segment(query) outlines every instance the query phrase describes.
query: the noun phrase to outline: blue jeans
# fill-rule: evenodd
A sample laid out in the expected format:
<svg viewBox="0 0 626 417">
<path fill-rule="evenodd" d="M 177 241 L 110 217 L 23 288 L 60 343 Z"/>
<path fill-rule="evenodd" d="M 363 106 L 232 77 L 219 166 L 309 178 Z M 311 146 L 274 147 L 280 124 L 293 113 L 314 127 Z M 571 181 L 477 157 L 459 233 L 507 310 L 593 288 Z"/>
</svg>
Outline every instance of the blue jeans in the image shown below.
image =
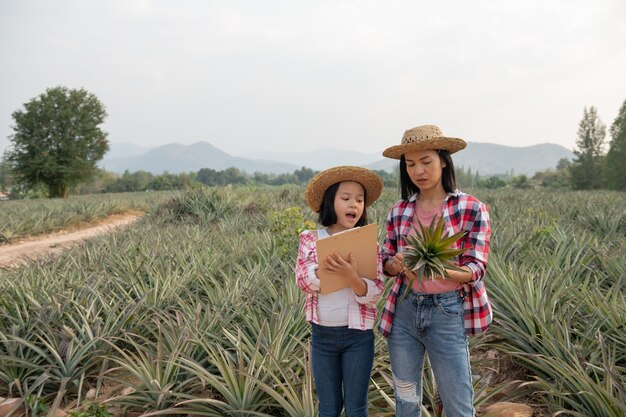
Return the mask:
<svg viewBox="0 0 626 417">
<path fill-rule="evenodd" d="M 350 329 L 346 326 L 342 327 L 329 327 L 312 324 L 312 366 L 319 402 L 319 417 L 339 417 L 345 402 L 346 417 L 368 417 L 368 403 L 367 399 L 369 382 L 374 356 L 374 336 L 372 330 L 364 330 Z"/>
<path fill-rule="evenodd" d="M 427 352 L 433 370 L 446 417 L 474 417 L 473 398 L 473 390 L 469 356 L 469 348 L 464 326 L 462 299 L 458 290 L 439 294 L 426 294 L 410 291 L 406 298 L 396 306 L 391 333 L 388 338 L 388 344 L 391 362 L 396 402 L 396 417 L 421 417 L 422 389 L 422 380 L 424 357 Z M 399 294 L 403 294 L 406 287 L 403 285 Z"/>
</svg>

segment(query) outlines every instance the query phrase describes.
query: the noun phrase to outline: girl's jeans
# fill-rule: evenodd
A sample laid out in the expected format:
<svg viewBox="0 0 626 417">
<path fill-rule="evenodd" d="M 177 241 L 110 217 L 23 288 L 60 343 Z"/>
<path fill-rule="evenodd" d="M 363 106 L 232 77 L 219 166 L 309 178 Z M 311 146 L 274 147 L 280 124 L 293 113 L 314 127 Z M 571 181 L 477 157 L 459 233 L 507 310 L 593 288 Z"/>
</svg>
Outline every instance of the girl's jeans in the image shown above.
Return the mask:
<svg viewBox="0 0 626 417">
<path fill-rule="evenodd" d="M 388 338 L 388 343 L 393 375 L 397 417 L 421 417 L 423 363 L 425 353 L 428 353 L 446 417 L 474 417 L 473 390 L 467 338 L 465 333 L 462 300 L 458 290 L 437 294 L 427 294 L 410 291 L 404 300 L 399 302 L 406 287 L 403 285 L 400 290 L 391 332 Z"/>
<path fill-rule="evenodd" d="M 374 336 L 372 330 L 360 330 L 343 327 L 329 327 L 312 324 L 312 366 L 319 402 L 319 417 L 336 417 L 340 416 L 345 401 L 346 417 L 368 417 L 368 403 L 367 398 L 369 381 L 374 358 Z"/>
</svg>

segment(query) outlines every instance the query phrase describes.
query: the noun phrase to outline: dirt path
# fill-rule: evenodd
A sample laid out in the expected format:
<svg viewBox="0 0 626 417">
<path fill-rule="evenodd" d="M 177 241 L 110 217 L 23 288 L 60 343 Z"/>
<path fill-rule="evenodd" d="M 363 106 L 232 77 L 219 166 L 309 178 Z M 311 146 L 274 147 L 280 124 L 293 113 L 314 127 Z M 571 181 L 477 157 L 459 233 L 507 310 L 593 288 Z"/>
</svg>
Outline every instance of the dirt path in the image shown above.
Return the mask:
<svg viewBox="0 0 626 417">
<path fill-rule="evenodd" d="M 13 244 L 5 245 L 0 246 L 0 268 L 5 267 L 17 267 L 25 264 L 32 260 L 45 255 L 60 253 L 64 249 L 68 247 L 82 242 L 86 240 L 109 232 L 117 228 L 128 225 L 139 219 L 141 215 L 134 213 L 128 213 L 126 214 L 118 214 L 109 216 L 99 221 L 97 225 L 88 227 L 71 232 L 63 231 L 38 237 L 30 238 L 24 241 Z"/>
</svg>

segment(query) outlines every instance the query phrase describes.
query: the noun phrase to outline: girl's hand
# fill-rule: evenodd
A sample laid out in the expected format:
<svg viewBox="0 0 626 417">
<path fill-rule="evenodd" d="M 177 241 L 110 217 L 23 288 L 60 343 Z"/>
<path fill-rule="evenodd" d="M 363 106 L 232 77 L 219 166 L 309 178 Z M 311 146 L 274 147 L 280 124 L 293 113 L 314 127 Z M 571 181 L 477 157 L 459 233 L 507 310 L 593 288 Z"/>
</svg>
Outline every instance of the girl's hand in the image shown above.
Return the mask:
<svg viewBox="0 0 626 417">
<path fill-rule="evenodd" d="M 329 256 L 328 256 L 324 262 L 325 269 L 330 272 L 338 274 L 344 277 L 348 277 L 353 276 L 358 278 L 357 271 L 357 264 L 356 259 L 352 253 L 348 253 L 349 260 L 347 261 L 342 258 L 337 252 L 336 252 Z"/>
<path fill-rule="evenodd" d="M 336 251 L 333 255 L 328 256 L 324 262 L 324 268 L 330 272 L 340 275 L 352 289 L 357 296 L 364 296 L 367 292 L 367 284 L 357 275 L 357 262 L 355 256 L 351 253 L 348 254 L 348 261 L 344 260 Z"/>
</svg>

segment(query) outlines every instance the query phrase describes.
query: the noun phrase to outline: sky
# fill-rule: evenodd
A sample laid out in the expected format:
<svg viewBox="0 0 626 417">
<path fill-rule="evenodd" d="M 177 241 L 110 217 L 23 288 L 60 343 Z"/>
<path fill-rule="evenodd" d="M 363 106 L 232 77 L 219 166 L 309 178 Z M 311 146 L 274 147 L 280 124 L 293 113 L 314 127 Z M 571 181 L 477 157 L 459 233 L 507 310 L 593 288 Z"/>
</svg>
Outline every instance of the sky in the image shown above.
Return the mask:
<svg viewBox="0 0 626 417">
<path fill-rule="evenodd" d="M 84 88 L 98 97 L 109 113 L 103 127 L 111 143 L 130 143 L 145 146 L 206 141 L 233 155 L 261 150 L 306 151 L 326 146 L 372 153 L 400 143 L 404 130 L 421 124 L 437 124 L 447 136 L 513 146 L 554 143 L 573 149 L 585 106 L 595 106 L 602 121 L 610 127 L 626 97 L 626 0 L 429 1 L 303 0 L 266 1 L 156 0 L 0 0 L 0 151 L 10 145 L 14 111 L 52 87 Z"/>
</svg>

